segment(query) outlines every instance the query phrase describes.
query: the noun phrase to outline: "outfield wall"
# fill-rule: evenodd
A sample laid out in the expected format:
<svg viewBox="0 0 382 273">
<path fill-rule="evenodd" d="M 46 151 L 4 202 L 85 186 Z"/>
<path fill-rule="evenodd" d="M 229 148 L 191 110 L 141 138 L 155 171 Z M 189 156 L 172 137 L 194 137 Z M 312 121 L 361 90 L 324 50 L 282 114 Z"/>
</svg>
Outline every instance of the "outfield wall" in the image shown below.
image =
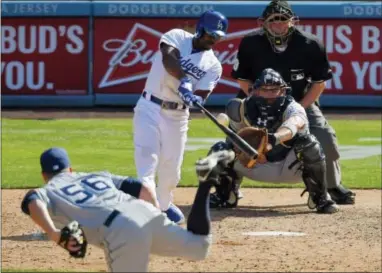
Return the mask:
<svg viewBox="0 0 382 273">
<path fill-rule="evenodd" d="M 85 106 L 108 105 L 134 105 L 142 91 L 151 63 L 156 54 L 160 35 L 176 26 L 193 32 L 197 18 L 206 10 L 213 9 L 223 13 L 230 19 L 229 32 L 226 39 L 214 48 L 216 54 L 223 65 L 223 76 L 213 94 L 208 101 L 208 105 L 223 105 L 238 92 L 238 86 L 230 75 L 240 39 L 247 33 L 257 27 L 257 19 L 268 2 L 237 1 L 227 2 L 205 1 L 184 1 L 180 2 L 162 1 L 3 1 L 1 5 L 2 22 L 1 41 L 1 66 L 2 106 Z M 328 86 L 320 101 L 323 106 L 348 107 L 382 107 L 382 50 L 381 33 L 382 27 L 381 6 L 379 2 L 337 2 L 290 1 L 291 6 L 300 19 L 299 27 L 320 36 L 326 46 L 334 73 L 334 79 L 328 82 Z"/>
</svg>

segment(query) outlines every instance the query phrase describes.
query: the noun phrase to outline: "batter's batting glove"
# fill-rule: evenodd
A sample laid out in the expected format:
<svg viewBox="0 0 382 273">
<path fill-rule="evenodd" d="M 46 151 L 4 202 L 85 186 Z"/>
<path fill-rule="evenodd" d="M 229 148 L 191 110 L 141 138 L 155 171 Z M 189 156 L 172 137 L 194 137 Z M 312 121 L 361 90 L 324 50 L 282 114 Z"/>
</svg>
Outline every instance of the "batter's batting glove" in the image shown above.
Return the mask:
<svg viewBox="0 0 382 273">
<path fill-rule="evenodd" d="M 192 83 L 190 79 L 186 77 L 184 77 L 181 81 L 180 85 L 178 89 L 178 93 L 180 97 L 187 106 L 192 107 L 196 102 L 203 103 L 203 99 L 199 96 L 194 95 L 192 92 Z"/>
</svg>

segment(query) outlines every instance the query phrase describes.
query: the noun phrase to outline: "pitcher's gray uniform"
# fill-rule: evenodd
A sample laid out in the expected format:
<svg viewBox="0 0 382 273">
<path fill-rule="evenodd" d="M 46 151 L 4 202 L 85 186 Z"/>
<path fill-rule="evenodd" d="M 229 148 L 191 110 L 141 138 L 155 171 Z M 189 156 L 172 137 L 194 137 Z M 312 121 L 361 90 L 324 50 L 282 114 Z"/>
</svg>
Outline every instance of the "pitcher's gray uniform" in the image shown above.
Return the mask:
<svg viewBox="0 0 382 273">
<path fill-rule="evenodd" d="M 203 236 L 194 234 L 177 225 L 171 221 L 158 209 L 149 203 L 118 190 L 127 177 L 114 175 L 107 172 L 91 173 L 77 173 L 65 172 L 54 176 L 44 187 L 34 190 L 38 198 L 46 204 L 52 219 L 57 226 L 63 226 L 76 219 L 82 227 L 89 243 L 104 249 L 110 272 L 126 272 L 130 271 L 137 272 L 147 271 L 150 253 L 167 256 L 176 256 L 194 259 L 202 259 L 206 257 L 211 240 L 210 236 Z M 120 211 L 119 215 L 115 215 L 115 211 Z"/>
</svg>

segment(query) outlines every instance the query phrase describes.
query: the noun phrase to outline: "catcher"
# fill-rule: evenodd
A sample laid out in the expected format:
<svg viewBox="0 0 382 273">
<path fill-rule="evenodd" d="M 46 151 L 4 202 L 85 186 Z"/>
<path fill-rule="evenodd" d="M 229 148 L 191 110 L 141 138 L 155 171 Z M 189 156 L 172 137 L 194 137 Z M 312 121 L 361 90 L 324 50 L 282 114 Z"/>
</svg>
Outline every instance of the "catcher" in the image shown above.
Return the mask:
<svg viewBox="0 0 382 273">
<path fill-rule="evenodd" d="M 199 180 L 199 185 L 187 223 L 187 230 L 172 222 L 158 207 L 157 202 L 149 188 L 136 179 L 111 174 L 107 172 L 91 173 L 84 173 L 72 172 L 67 153 L 63 148 L 51 148 L 42 153 L 40 160 L 45 186 L 28 192 L 24 198 L 21 205 L 22 211 L 28 215 L 47 233 L 48 237 L 69 252 L 73 258 L 85 258 L 88 243 L 103 248 L 110 272 L 140 272 L 147 271 L 150 253 L 165 256 L 174 256 L 197 260 L 206 258 L 211 243 L 209 210 L 208 205 L 209 191 L 216 181 L 219 174 L 234 158 L 234 153 L 230 151 L 218 151 L 203 159 L 196 162 L 196 169 Z"/>
<path fill-rule="evenodd" d="M 310 134 L 307 116 L 304 108 L 289 95 L 289 88 L 279 73 L 269 68 L 262 71 L 260 78 L 255 81 L 249 96 L 245 99 L 234 98 L 226 105 L 226 113 L 230 120 L 230 127 L 260 153 L 256 160 L 252 160 L 242 153 L 237 152 L 235 147 L 230 142 L 219 142 L 212 146 L 210 153 L 218 150 L 233 149 L 236 153 L 236 160 L 220 175 L 220 182 L 216 188 L 216 192 L 211 194 L 210 207 L 232 208 L 237 206 L 240 196 L 239 189 L 243 176 L 253 180 L 268 182 L 299 182 L 303 181 L 309 194 L 308 203 L 309 208 L 315 209 L 320 213 L 333 213 L 338 211 L 338 207 L 327 192 L 325 158 L 320 144 L 314 136 Z"/>
</svg>

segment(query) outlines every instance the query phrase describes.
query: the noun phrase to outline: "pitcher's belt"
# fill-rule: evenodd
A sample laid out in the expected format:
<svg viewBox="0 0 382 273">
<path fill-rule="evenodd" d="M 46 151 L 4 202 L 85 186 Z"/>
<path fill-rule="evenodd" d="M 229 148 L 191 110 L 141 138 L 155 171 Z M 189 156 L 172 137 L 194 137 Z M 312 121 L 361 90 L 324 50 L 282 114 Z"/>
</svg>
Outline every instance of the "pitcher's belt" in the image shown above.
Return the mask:
<svg viewBox="0 0 382 273">
<path fill-rule="evenodd" d="M 113 210 L 107 218 L 104 223 L 105 226 L 108 227 L 111 225 L 114 220 L 120 213 L 121 212 L 117 210 Z"/>
<path fill-rule="evenodd" d="M 159 98 L 144 91 L 142 95 L 142 97 L 161 106 L 161 108 L 172 110 L 183 110 L 187 109 L 187 106 L 184 104 L 179 103 L 175 102 L 165 101 Z"/>
</svg>

